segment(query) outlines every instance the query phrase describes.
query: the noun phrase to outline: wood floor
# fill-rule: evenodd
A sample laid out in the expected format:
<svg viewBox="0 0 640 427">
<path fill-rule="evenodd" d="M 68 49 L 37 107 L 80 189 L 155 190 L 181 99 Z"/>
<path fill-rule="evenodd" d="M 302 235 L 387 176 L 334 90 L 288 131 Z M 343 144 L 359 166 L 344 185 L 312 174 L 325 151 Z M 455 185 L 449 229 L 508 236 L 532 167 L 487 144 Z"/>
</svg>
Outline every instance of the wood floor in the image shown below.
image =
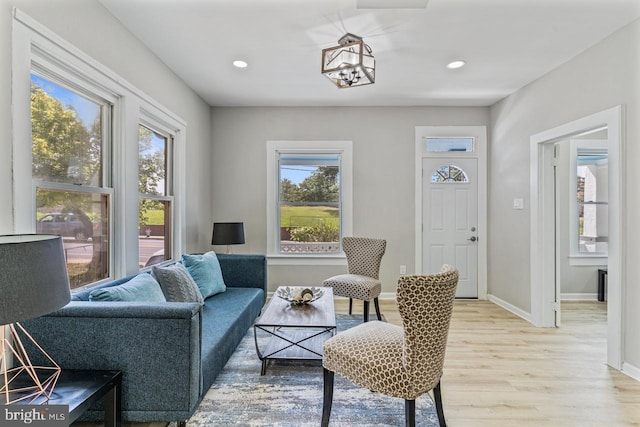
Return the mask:
<svg viewBox="0 0 640 427">
<path fill-rule="evenodd" d="M 550 427 L 623 427 L 640 426 L 640 383 L 606 366 L 606 304 L 596 302 L 563 302 L 563 323 L 561 328 L 536 328 L 514 315 L 487 301 L 456 300 L 454 308 L 442 381 L 443 406 L 449 427 L 519 427 L 523 426 Z M 389 322 L 400 325 L 400 318 L 394 301 L 381 301 L 381 310 Z M 336 300 L 336 313 L 347 313 L 347 300 Z M 125 424 L 132 427 L 164 427 L 163 423 Z M 354 302 L 354 310 L 361 312 L 362 303 Z M 76 423 L 74 427 L 89 425 Z"/>
<path fill-rule="evenodd" d="M 640 383 L 606 366 L 606 303 L 590 302 L 567 302 L 562 304 L 563 322 L 561 328 L 535 328 L 527 322 L 487 301 L 456 300 L 454 307 L 442 381 L 443 404 L 449 427 L 543 426 L 556 427 L 621 426 L 640 426 Z M 386 303 L 383 309 L 390 322 L 397 323 L 399 318 Z"/>
</svg>

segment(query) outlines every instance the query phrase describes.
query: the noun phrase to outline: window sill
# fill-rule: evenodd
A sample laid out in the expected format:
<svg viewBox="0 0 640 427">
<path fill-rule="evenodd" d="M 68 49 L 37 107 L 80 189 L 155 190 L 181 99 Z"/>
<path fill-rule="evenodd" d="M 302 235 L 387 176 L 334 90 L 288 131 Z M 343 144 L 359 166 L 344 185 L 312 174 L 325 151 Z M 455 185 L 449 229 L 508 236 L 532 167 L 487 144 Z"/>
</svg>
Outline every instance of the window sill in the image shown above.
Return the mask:
<svg viewBox="0 0 640 427">
<path fill-rule="evenodd" d="M 347 265 L 346 257 L 344 254 L 328 255 L 308 254 L 310 255 L 295 255 L 273 254 L 268 254 L 267 259 L 268 265 Z"/>
<path fill-rule="evenodd" d="M 569 256 L 569 264 L 572 266 L 608 266 L 608 256 L 603 254 L 593 255 L 573 255 Z"/>
</svg>

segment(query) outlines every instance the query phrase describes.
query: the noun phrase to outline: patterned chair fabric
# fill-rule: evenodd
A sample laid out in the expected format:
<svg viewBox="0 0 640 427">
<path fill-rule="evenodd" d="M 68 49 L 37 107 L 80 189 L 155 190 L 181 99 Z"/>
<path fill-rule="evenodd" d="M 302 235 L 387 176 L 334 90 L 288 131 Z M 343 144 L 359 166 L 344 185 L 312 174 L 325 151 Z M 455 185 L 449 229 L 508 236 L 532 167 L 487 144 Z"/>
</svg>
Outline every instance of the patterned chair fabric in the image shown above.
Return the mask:
<svg viewBox="0 0 640 427">
<path fill-rule="evenodd" d="M 381 292 L 381 283 L 379 279 L 379 272 L 381 261 L 386 249 L 386 240 L 360 237 L 343 237 L 342 242 L 343 249 L 347 257 L 348 267 L 348 274 L 337 275 L 323 281 L 323 286 L 328 286 L 333 288 L 334 295 L 350 298 L 349 312 L 351 315 L 351 298 L 365 301 L 365 322 L 368 321 L 368 302 L 374 300 L 378 319 L 381 319 L 377 298 Z"/>
<path fill-rule="evenodd" d="M 418 396 L 433 390 L 436 395 L 436 404 L 441 425 L 445 425 L 440 398 L 439 385 L 442 374 L 449 327 L 458 279 L 458 271 L 446 264 L 440 273 L 431 275 L 407 275 L 399 278 L 396 296 L 403 327 L 375 321 L 362 324 L 336 335 L 325 342 L 323 352 L 323 365 L 326 370 L 340 374 L 358 385 L 380 393 L 414 402 Z"/>
<path fill-rule="evenodd" d="M 380 239 L 357 237 L 345 237 L 342 239 L 343 249 L 348 259 L 348 270 L 350 274 L 365 276 L 375 279 L 379 279 L 379 272 L 381 261 L 386 249 L 386 240 Z"/>
</svg>

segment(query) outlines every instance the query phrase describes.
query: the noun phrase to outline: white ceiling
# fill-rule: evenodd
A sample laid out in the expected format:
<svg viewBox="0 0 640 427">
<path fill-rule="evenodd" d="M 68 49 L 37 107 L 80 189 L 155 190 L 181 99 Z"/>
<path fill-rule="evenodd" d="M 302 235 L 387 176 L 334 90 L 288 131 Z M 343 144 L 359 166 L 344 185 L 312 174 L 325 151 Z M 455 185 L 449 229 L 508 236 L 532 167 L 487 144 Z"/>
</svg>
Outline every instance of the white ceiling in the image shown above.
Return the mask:
<svg viewBox="0 0 640 427">
<path fill-rule="evenodd" d="M 107 9 L 208 103 L 213 106 L 412 106 L 428 105 L 483 106 L 492 104 L 555 68 L 640 16 L 640 0 L 430 0 L 425 9 L 357 8 L 357 0 L 99 0 Z M 347 31 L 360 36 L 371 46 L 376 60 L 376 84 L 339 90 L 320 73 L 321 49 L 335 45 Z M 365 0 L 370 4 L 420 3 L 420 0 Z M 468 64 L 461 69 L 449 70 L 444 66 L 454 59 L 464 59 Z M 234 59 L 242 59 L 250 63 L 246 69 L 237 69 L 231 64 Z"/>
</svg>

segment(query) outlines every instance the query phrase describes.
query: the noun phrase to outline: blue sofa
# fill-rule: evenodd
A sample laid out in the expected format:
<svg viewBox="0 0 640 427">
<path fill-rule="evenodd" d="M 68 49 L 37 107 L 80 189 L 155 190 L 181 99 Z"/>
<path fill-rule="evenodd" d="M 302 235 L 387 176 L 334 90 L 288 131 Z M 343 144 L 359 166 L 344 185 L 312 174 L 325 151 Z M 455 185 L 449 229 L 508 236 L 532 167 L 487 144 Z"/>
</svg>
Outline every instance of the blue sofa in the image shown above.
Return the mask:
<svg viewBox="0 0 640 427">
<path fill-rule="evenodd" d="M 227 288 L 225 292 L 206 298 L 203 307 L 196 303 L 166 302 L 162 303 L 74 301 L 52 314 L 22 322 L 35 339 L 63 369 L 117 369 L 123 371 L 123 420 L 135 422 L 183 422 L 191 416 L 244 335 L 254 322 L 265 302 L 267 288 L 265 255 L 235 255 L 217 254 Z M 85 419 L 94 420 L 103 419 L 101 407 L 88 411 Z M 114 286 L 130 280 L 134 275 L 102 285 L 101 287 Z M 74 300 L 88 298 L 88 292 L 74 294 Z"/>
</svg>

